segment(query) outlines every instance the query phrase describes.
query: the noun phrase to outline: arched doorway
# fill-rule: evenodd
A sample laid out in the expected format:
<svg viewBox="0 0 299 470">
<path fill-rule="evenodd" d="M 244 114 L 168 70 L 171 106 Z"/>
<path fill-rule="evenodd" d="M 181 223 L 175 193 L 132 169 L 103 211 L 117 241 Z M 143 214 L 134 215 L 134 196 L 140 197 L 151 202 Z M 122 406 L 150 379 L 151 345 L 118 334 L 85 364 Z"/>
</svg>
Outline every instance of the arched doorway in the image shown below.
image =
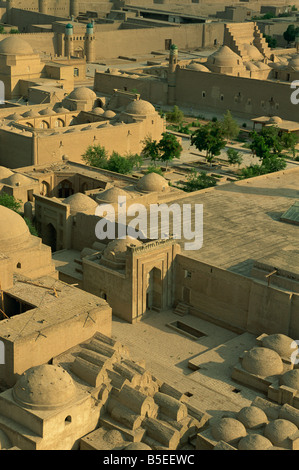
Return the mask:
<svg viewBox="0 0 299 470">
<path fill-rule="evenodd" d="M 41 189 L 40 193 L 41 195 L 49 197 L 51 192 L 51 188 L 49 183 L 45 181 L 42 181 L 41 185 Z"/>
<path fill-rule="evenodd" d="M 74 192 L 72 185 L 72 183 L 68 180 L 64 180 L 60 182 L 58 186 L 58 197 L 64 199 L 75 193 Z"/>
<path fill-rule="evenodd" d="M 159 310 L 162 309 L 162 276 L 161 269 L 154 267 L 148 274 L 148 282 L 146 294 L 146 308 L 150 310 L 153 309 Z"/>
<path fill-rule="evenodd" d="M 44 230 L 43 243 L 51 247 L 52 252 L 55 252 L 56 250 L 57 238 L 57 233 L 55 228 L 52 223 L 48 223 L 45 228 Z"/>
</svg>

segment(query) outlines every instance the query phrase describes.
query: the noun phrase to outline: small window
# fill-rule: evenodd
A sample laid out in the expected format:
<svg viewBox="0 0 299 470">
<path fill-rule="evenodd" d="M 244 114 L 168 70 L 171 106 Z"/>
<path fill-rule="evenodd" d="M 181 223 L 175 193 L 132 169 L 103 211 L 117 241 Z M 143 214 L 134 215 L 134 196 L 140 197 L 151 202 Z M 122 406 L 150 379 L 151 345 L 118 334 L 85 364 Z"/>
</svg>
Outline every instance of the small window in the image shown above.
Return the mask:
<svg viewBox="0 0 299 470">
<path fill-rule="evenodd" d="M 191 272 L 187 270 L 185 270 L 185 278 L 191 278 Z"/>
<path fill-rule="evenodd" d="M 21 269 L 21 263 L 19 263 L 21 262 L 17 263 L 17 268 L 20 269 Z"/>
<path fill-rule="evenodd" d="M 65 419 L 65 424 L 68 424 L 72 422 L 72 419 L 70 415 L 68 415 Z"/>
<path fill-rule="evenodd" d="M 223 101 L 224 101 L 224 95 L 220 95 L 220 100 Z"/>
<path fill-rule="evenodd" d="M 202 98 L 205 98 L 206 97 L 206 93 L 204 90 L 202 93 Z"/>
</svg>

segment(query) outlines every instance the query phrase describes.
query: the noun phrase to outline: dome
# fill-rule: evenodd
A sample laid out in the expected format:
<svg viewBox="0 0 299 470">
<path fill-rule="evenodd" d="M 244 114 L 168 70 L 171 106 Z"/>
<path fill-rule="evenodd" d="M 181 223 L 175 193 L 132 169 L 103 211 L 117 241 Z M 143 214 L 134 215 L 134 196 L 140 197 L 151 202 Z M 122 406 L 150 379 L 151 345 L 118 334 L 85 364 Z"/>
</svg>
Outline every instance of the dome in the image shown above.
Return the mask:
<svg viewBox="0 0 299 470">
<path fill-rule="evenodd" d="M 132 198 L 131 194 L 128 193 L 128 192 L 116 187 L 112 187 L 98 194 L 97 198 L 95 199 L 99 202 L 105 201 L 115 203 L 119 202 L 118 201 L 118 197 L 120 196 L 124 196 L 130 199 Z"/>
<path fill-rule="evenodd" d="M 299 71 L 299 54 L 296 54 L 289 60 L 288 65 L 288 66 L 294 70 L 295 71 Z"/>
<path fill-rule="evenodd" d="M 237 415 L 237 419 L 244 424 L 244 426 L 248 429 L 256 429 L 267 423 L 268 421 L 267 417 L 263 410 L 257 407 L 253 406 L 249 406 L 241 409 Z"/>
<path fill-rule="evenodd" d="M 55 109 L 56 113 L 69 113 L 70 111 L 70 110 L 64 107 L 59 107 Z"/>
<path fill-rule="evenodd" d="M 116 115 L 116 113 L 111 110 L 107 110 L 103 113 L 103 117 L 110 119 L 114 118 Z"/>
<path fill-rule="evenodd" d="M 152 450 L 151 447 L 141 442 L 133 442 L 131 443 L 122 450 L 128 451 L 127 450 L 131 451 L 132 450 Z"/>
<path fill-rule="evenodd" d="M 88 196 L 82 193 L 76 193 L 72 195 L 63 200 L 64 205 L 65 204 L 69 204 L 70 206 L 71 214 L 73 215 L 77 213 L 78 212 L 91 212 L 95 213 L 95 210 L 97 206 L 97 203 L 92 199 Z"/>
<path fill-rule="evenodd" d="M 209 64 L 221 67 L 233 67 L 238 66 L 243 64 L 243 62 L 240 56 L 235 53 L 227 46 L 223 46 L 208 57 L 208 64 Z"/>
<path fill-rule="evenodd" d="M 247 435 L 246 430 L 243 424 L 239 421 L 233 418 L 226 417 L 228 418 L 222 418 L 217 420 L 213 423 L 211 431 L 213 436 L 216 441 L 220 441 L 221 440 L 227 443 L 232 443 Z"/>
<path fill-rule="evenodd" d="M 0 43 L 0 54 L 21 55 L 27 55 L 34 54 L 32 47 L 25 40 L 21 38 L 16 35 L 17 36 L 11 36 L 7 38 L 2 40 Z"/>
<path fill-rule="evenodd" d="M 270 67 L 269 66 L 269 65 L 261 61 L 257 61 L 256 63 L 255 61 L 255 66 L 260 70 L 269 70 L 272 68 Z"/>
<path fill-rule="evenodd" d="M 264 431 L 264 436 L 268 438 L 271 441 L 273 445 L 280 447 L 288 447 L 288 438 L 292 435 L 298 430 L 297 426 L 293 423 L 287 420 L 283 419 L 276 419 L 267 424 Z"/>
<path fill-rule="evenodd" d="M 143 192 L 159 192 L 166 191 L 170 188 L 169 187 L 167 180 L 162 176 L 154 172 L 152 172 L 147 174 L 141 178 L 140 179 L 136 185 L 137 189 Z"/>
<path fill-rule="evenodd" d="M 104 110 L 104 109 L 100 107 L 97 107 L 95 108 L 91 111 L 95 114 L 99 115 L 103 115 L 105 111 Z"/>
<path fill-rule="evenodd" d="M 24 372 L 18 380 L 13 388 L 13 397 L 16 402 L 25 408 L 36 409 L 43 409 L 47 410 L 56 408 L 67 404 L 74 399 L 76 392 L 76 387 L 71 377 L 66 370 L 61 367 L 49 364 L 45 364 L 31 368 Z"/>
<path fill-rule="evenodd" d="M 248 56 L 253 60 L 263 60 L 263 56 L 259 50 L 253 45 L 244 43 L 243 46 Z"/>
<path fill-rule="evenodd" d="M 294 389 L 297 390 L 299 390 L 299 369 L 292 369 L 294 370 L 290 370 L 283 374 L 280 378 L 280 385 L 284 385 Z"/>
<path fill-rule="evenodd" d="M 266 336 L 262 339 L 262 345 L 267 348 L 271 349 L 277 352 L 280 356 L 289 358 L 293 352 L 298 350 L 298 346 L 293 340 L 293 339 L 283 334 L 274 334 Z M 277 116 L 273 116 L 275 117 L 270 118 L 269 122 L 278 123 L 282 122 L 282 119 Z"/>
<path fill-rule="evenodd" d="M 274 351 L 270 349 L 263 347 L 255 347 L 245 353 L 242 362 L 242 367 L 247 371 L 252 374 L 264 377 L 281 374 L 283 370 L 283 364 L 281 359 L 279 355 Z"/>
<path fill-rule="evenodd" d="M 17 121 L 22 118 L 21 114 L 14 112 L 16 113 L 14 113 L 10 115 L 5 119 L 7 119 L 15 121 Z"/>
<path fill-rule="evenodd" d="M 249 434 L 241 439 L 239 442 L 238 447 L 239 450 L 266 450 L 273 446 L 272 445 L 271 441 L 265 437 L 261 435 L 255 434 Z"/>
<path fill-rule="evenodd" d="M 103 436 L 103 440 L 110 446 L 116 446 L 122 444 L 124 440 L 124 438 L 120 431 L 113 429 L 112 430 L 108 430 Z"/>
<path fill-rule="evenodd" d="M 200 71 L 210 72 L 210 70 L 202 64 L 200 63 L 192 62 L 186 66 L 186 68 L 191 70 Z"/>
<path fill-rule="evenodd" d="M 128 105 L 126 109 L 126 113 L 130 114 L 141 115 L 153 114 L 156 112 L 154 106 L 150 103 L 148 101 L 140 100 L 134 100 Z"/>
<path fill-rule="evenodd" d="M 12 186 L 25 186 L 33 183 L 32 179 L 25 176 L 21 174 L 17 173 L 13 173 L 13 174 L 6 178 L 2 181 L 3 183 Z"/>
<path fill-rule="evenodd" d="M 0 166 L 0 180 L 2 180 L 9 177 L 14 174 L 11 170 L 3 166 Z"/>
<path fill-rule="evenodd" d="M 4 253 L 11 251 L 26 243 L 30 240 L 30 233 L 27 224 L 21 216 L 15 212 L 3 206 L 0 206 L 0 251 Z"/>
<path fill-rule="evenodd" d="M 106 259 L 110 259 L 114 260 L 116 258 L 125 260 L 127 248 L 129 246 L 142 246 L 142 242 L 137 239 L 128 236 L 124 239 L 116 239 L 110 242 L 105 249 L 103 255 Z"/>
<path fill-rule="evenodd" d="M 252 62 L 246 62 L 245 65 L 247 70 L 252 71 L 250 72 L 255 72 L 259 70 L 259 68 Z"/>
<path fill-rule="evenodd" d="M 73 90 L 68 96 L 69 99 L 86 101 L 90 100 L 94 100 L 96 99 L 96 95 L 94 91 L 89 88 L 82 86 Z"/>
<path fill-rule="evenodd" d="M 45 108 L 40 111 L 39 112 L 40 115 L 53 115 L 57 113 L 50 107 L 46 107 L 48 108 Z"/>
<path fill-rule="evenodd" d="M 35 112 L 31 109 L 30 110 L 22 114 L 23 117 L 37 117 L 37 113 Z"/>
<path fill-rule="evenodd" d="M 69 22 L 66 26 L 66 29 L 73 29 L 73 25 L 70 23 Z"/>
</svg>

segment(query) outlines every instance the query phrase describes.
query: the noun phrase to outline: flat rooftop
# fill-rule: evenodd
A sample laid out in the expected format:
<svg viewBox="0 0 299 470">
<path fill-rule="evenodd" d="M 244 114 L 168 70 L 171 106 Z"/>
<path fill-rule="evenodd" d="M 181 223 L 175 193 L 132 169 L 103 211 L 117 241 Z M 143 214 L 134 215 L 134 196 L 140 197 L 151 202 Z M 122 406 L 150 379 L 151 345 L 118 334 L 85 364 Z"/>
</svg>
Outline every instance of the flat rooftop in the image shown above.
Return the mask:
<svg viewBox="0 0 299 470">
<path fill-rule="evenodd" d="M 288 261 L 288 271 L 298 272 L 297 262 L 299 249 L 299 227 L 279 220 L 285 211 L 293 205 L 299 198 L 299 164 L 298 167 L 258 177 L 227 184 L 193 193 L 183 199 L 175 200 L 179 204 L 203 204 L 203 245 L 201 249 L 193 251 L 184 250 L 184 239 L 180 242 L 182 246 L 182 251 L 184 255 L 215 266 L 248 276 L 255 260 L 263 257 L 275 255 L 275 263 L 285 265 Z"/>
</svg>

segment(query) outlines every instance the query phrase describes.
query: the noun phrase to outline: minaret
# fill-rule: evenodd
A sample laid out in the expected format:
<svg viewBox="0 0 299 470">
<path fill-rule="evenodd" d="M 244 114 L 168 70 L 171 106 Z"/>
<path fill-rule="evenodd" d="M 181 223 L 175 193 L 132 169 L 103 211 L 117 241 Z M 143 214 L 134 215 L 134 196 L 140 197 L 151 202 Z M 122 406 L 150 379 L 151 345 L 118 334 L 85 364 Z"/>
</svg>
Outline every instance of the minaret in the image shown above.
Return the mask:
<svg viewBox="0 0 299 470">
<path fill-rule="evenodd" d="M 168 104 L 171 105 L 175 104 L 176 98 L 176 69 L 178 62 L 178 49 L 176 45 L 172 44 L 170 47 L 169 63 L 168 72 Z"/>
<path fill-rule="evenodd" d="M 72 24 L 68 23 L 66 26 L 65 33 L 65 56 L 69 58 L 74 54 L 74 50 L 73 33 L 73 28 Z"/>
<path fill-rule="evenodd" d="M 48 0 L 39 0 L 39 12 L 45 14 L 49 13 L 48 12 Z"/>
<path fill-rule="evenodd" d="M 70 17 L 74 16 L 74 18 L 77 18 L 79 15 L 79 0 L 70 0 Z"/>
<path fill-rule="evenodd" d="M 86 61 L 89 62 L 94 62 L 95 60 L 95 39 L 94 32 L 93 23 L 88 23 L 86 28 L 85 43 L 85 49 Z"/>
<path fill-rule="evenodd" d="M 11 11 L 13 7 L 14 9 L 14 0 L 6 0 L 6 20 L 7 24 L 11 25 L 12 23 L 12 18 Z"/>
</svg>

